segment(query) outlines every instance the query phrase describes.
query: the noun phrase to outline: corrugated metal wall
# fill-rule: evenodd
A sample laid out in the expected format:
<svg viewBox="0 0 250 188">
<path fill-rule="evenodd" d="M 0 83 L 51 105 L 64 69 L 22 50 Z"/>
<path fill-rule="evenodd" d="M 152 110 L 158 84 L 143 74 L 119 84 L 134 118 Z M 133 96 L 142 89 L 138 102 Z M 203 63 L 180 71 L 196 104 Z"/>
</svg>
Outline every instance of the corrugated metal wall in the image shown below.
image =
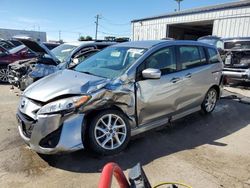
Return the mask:
<svg viewBox="0 0 250 188">
<path fill-rule="evenodd" d="M 149 40 L 160 39 L 166 37 L 167 25 L 193 22 L 197 22 L 213 20 L 214 21 L 213 34 L 222 37 L 243 37 L 250 36 L 250 7 L 245 7 L 241 8 L 237 8 L 224 10 L 204 12 L 205 13 L 199 13 L 186 15 L 176 16 L 164 18 L 133 22 L 132 25 L 132 40 Z"/>
</svg>

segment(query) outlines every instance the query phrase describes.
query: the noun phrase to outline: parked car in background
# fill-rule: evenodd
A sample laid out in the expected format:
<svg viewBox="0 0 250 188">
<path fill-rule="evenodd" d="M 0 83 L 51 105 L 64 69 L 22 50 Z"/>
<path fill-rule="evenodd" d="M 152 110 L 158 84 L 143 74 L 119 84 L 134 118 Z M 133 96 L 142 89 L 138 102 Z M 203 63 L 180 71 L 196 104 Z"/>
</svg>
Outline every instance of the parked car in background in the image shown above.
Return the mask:
<svg viewBox="0 0 250 188">
<path fill-rule="evenodd" d="M 208 35 L 209 36 L 205 36 L 198 38 L 198 40 L 196 41 L 208 44 L 213 45 L 219 50 L 221 49 L 222 51 L 224 47 L 223 43 L 224 43 L 222 39 L 221 38 L 221 37 L 214 36 Z"/>
<path fill-rule="evenodd" d="M 50 42 L 43 42 L 44 45 L 50 50 L 51 50 L 59 46 L 60 45 L 62 45 L 60 43 Z"/>
<path fill-rule="evenodd" d="M 97 51 L 102 49 L 115 43 L 111 42 L 96 42 L 92 41 L 86 42 L 82 42 L 66 43 L 59 46 L 55 48 L 50 51 L 44 44 L 36 41 L 30 38 L 24 37 L 22 38 L 17 38 L 30 49 L 40 55 L 39 56 L 29 61 L 18 61 L 10 65 L 8 69 L 9 71 L 9 83 L 23 90 L 27 87 L 32 83 L 42 78 L 59 70 L 72 67 L 76 65 L 83 58 L 85 58 L 90 55 Z"/>
<path fill-rule="evenodd" d="M 7 50 L 9 50 L 15 47 L 15 45 L 8 41 L 4 40 L 1 39 L 0 42 L 0 46 L 6 49 Z"/>
<path fill-rule="evenodd" d="M 20 41 L 13 39 L 11 39 L 7 41 L 11 42 L 14 46 L 18 47 L 17 46 L 23 45 Z"/>
<path fill-rule="evenodd" d="M 189 41 L 172 41 L 160 40 L 158 41 L 142 41 L 121 43 L 107 48 L 86 59 L 71 70 L 67 69 L 52 74 L 34 83 L 25 90 L 20 100 L 17 115 L 19 132 L 24 141 L 34 150 L 39 153 L 50 154 L 75 151 L 83 148 L 88 144 L 91 149 L 98 153 L 105 154 L 113 154 L 119 152 L 125 148 L 129 141 L 130 137 L 165 124 L 194 112 L 201 110 L 205 113 L 212 113 L 221 94 L 221 80 L 223 64 L 216 48 L 210 45 Z"/>
<path fill-rule="evenodd" d="M 242 81 L 249 82 L 250 80 L 250 37 L 248 38 L 230 38 L 224 39 L 224 48 L 226 52 L 225 65 L 223 73 L 227 82 Z"/>
<path fill-rule="evenodd" d="M 30 50 L 24 45 L 20 45 L 20 46 L 12 48 L 13 49 L 8 50 L 0 46 L 0 82 L 4 83 L 8 83 L 8 65 L 18 60 L 21 60 L 26 61 L 37 56 L 37 54 L 36 54 Z"/>
<path fill-rule="evenodd" d="M 208 44 L 213 45 L 216 47 L 220 54 L 221 58 L 224 63 L 225 59 L 225 55 L 224 46 L 224 42 L 222 38 L 220 37 L 209 35 L 208 36 L 204 36 L 199 38 L 197 41 L 200 42 Z"/>
</svg>

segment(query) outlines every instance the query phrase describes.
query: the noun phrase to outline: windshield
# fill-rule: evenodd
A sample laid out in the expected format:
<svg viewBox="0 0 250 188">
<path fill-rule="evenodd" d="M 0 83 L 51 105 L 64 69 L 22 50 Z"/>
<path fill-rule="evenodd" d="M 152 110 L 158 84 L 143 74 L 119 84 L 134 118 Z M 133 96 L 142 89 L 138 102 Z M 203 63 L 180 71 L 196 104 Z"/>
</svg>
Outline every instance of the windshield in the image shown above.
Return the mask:
<svg viewBox="0 0 250 188">
<path fill-rule="evenodd" d="M 57 58 L 58 60 L 59 58 L 60 62 L 63 62 L 70 54 L 77 46 L 68 44 L 63 44 L 59 46 L 51 50 L 51 51 Z"/>
<path fill-rule="evenodd" d="M 145 49 L 141 49 L 125 47 L 109 47 L 98 53 L 88 58 L 82 62 L 77 66 L 76 66 L 75 70 L 81 72 L 98 76 L 106 78 L 115 78 L 121 75 L 146 51 Z"/>
<path fill-rule="evenodd" d="M 13 48 L 14 47 L 16 47 L 10 43 L 6 41 L 0 41 L 0 45 L 6 49 L 9 50 Z"/>
<path fill-rule="evenodd" d="M 224 45 L 225 49 L 250 49 L 250 41 L 239 41 L 235 42 L 225 42 Z"/>
<path fill-rule="evenodd" d="M 25 45 L 21 45 L 19 46 L 18 46 L 14 48 L 13 47 L 10 51 L 9 49 L 9 53 L 13 54 L 18 52 L 24 49 L 25 48 L 27 47 Z"/>
</svg>

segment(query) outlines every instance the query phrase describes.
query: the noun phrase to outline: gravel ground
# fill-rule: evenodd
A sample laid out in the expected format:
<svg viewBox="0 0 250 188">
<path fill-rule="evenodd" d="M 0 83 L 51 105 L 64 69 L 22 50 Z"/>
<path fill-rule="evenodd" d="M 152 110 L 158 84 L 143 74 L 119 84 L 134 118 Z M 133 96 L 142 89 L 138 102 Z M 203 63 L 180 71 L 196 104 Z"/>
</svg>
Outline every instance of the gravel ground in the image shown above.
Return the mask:
<svg viewBox="0 0 250 188">
<path fill-rule="evenodd" d="M 250 105 L 243 104 L 233 100 L 227 99 L 221 99 L 213 114 L 205 116 L 200 113 L 196 113 L 175 122 L 171 128 L 166 127 L 143 134 L 132 140 L 126 150 L 118 155 L 106 157 L 97 156 L 87 151 L 80 151 L 70 154 L 65 155 L 41 156 L 30 150 L 23 142 L 18 134 L 15 117 L 15 113 L 18 102 L 18 97 L 15 92 L 11 91 L 7 85 L 0 85 L 0 92 L 1 96 L 0 105 L 0 186 L 5 188 L 10 187 L 84 187 L 88 188 L 97 187 L 102 167 L 108 162 L 113 161 L 119 164 L 126 172 L 137 163 L 141 163 L 152 185 L 156 184 L 163 181 L 177 181 L 184 182 L 194 187 L 203 187 L 210 188 L 224 187 L 229 188 L 234 187 L 245 188 L 250 187 L 250 119 L 249 113 L 250 109 Z M 249 91 L 242 89 L 233 89 L 234 93 L 240 91 L 240 93 L 246 96 L 250 96 Z M 225 95 L 231 94 L 226 92 Z"/>
</svg>

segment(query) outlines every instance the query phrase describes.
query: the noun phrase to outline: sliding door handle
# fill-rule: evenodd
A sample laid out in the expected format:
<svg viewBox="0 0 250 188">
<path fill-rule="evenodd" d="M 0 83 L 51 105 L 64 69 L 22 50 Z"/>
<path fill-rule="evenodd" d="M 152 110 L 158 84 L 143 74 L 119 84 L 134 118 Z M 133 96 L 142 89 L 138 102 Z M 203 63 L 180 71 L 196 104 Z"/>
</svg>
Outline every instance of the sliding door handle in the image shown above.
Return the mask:
<svg viewBox="0 0 250 188">
<path fill-rule="evenodd" d="M 170 82 L 175 83 L 181 80 L 180 77 L 175 77 L 170 80 L 172 81 Z"/>
<path fill-rule="evenodd" d="M 184 76 L 187 78 L 191 78 L 193 76 L 191 75 L 193 74 L 189 73 Z"/>
</svg>

